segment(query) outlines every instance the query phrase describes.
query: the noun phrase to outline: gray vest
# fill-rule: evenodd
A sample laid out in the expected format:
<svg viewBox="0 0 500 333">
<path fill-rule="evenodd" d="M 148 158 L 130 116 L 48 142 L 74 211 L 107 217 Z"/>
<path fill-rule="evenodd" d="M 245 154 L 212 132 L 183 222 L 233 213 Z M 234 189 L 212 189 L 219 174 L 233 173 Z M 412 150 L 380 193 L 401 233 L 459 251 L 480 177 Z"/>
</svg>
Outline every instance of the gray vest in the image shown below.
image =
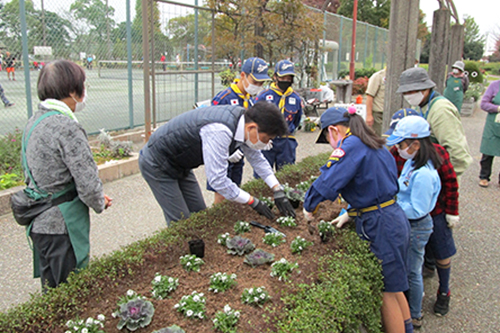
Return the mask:
<svg viewBox="0 0 500 333">
<path fill-rule="evenodd" d="M 175 117 L 167 123 L 156 130 L 150 138 L 146 147 L 147 152 L 143 150 L 143 155 L 147 158 L 151 158 L 160 166 L 161 170 L 167 173 L 172 177 L 179 178 L 186 176 L 189 171 L 203 164 L 202 144 L 200 134 L 200 130 L 203 126 L 214 123 L 219 123 L 227 126 L 233 134 L 233 141 L 229 149 L 229 156 L 233 153 L 239 145 L 234 139 L 239 120 L 246 110 L 241 106 L 223 105 L 221 106 L 213 106 L 192 110 Z"/>
</svg>

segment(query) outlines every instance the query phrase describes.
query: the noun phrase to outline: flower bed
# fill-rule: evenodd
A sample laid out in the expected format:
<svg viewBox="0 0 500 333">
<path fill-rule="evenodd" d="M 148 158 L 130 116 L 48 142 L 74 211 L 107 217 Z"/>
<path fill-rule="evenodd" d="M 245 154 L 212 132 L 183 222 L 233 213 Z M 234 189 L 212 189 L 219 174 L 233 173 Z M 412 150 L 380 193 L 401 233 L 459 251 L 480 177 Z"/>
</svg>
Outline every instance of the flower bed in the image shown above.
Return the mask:
<svg viewBox="0 0 500 333">
<path fill-rule="evenodd" d="M 155 307 L 152 322 L 145 328 L 139 328 L 136 332 L 151 332 L 176 324 L 187 332 L 214 332 L 214 320 L 233 310 L 238 311 L 237 332 L 330 332 L 355 331 L 361 324 L 373 332 L 380 331 L 380 316 L 381 282 L 380 267 L 365 245 L 351 230 L 335 230 L 329 242 L 322 243 L 318 231 L 303 221 L 301 211 L 297 209 L 297 227 L 283 227 L 258 215 L 251 208 L 228 202 L 194 215 L 188 220 L 182 221 L 150 238 L 135 243 L 122 250 L 92 261 L 90 267 L 77 275 L 71 276 L 68 283 L 0 315 L 0 332 L 65 332 L 68 320 L 105 315 L 104 332 L 118 332 L 119 319 L 110 315 L 117 310 L 117 304 L 130 288 L 143 297 Z M 271 264 L 249 265 L 245 263 L 245 256 L 227 254 L 228 248 L 218 242 L 218 235 L 229 233 L 228 239 L 235 237 L 234 226 L 236 221 L 253 221 L 274 227 L 286 234 L 287 243 L 274 247 L 263 243 L 264 230 L 255 228 L 243 235 L 259 248 L 275 255 L 275 263 L 284 260 L 299 265 L 287 273 L 286 280 L 271 276 Z M 295 184 L 315 173 L 328 156 L 324 155 L 307 159 L 299 165 L 287 167 L 279 176 L 281 181 Z M 199 271 L 187 271 L 181 266 L 180 257 L 189 254 L 187 242 L 191 239 L 203 239 L 205 244 L 204 264 Z M 183 296 L 191 295 L 195 292 L 203 294 L 205 308 L 202 317 L 194 319 L 177 310 Z M 152 282 L 158 274 L 178 280 L 178 286 L 162 299 L 153 298 Z M 219 272 L 237 275 L 236 283 L 222 293 L 210 291 L 210 277 Z M 338 203 L 325 202 L 319 211 L 318 219 L 330 220 L 337 216 L 341 208 Z M 256 196 L 270 196 L 270 191 L 260 179 L 246 184 L 246 189 Z M 313 243 L 300 254 L 292 254 L 290 245 L 297 235 Z M 266 290 L 266 302 L 251 303 L 247 301 L 249 290 Z M 320 310 L 314 303 L 307 309 L 303 305 L 311 293 L 325 302 Z M 328 319 L 319 331 L 314 324 L 302 325 L 316 316 Z M 317 312 L 311 313 L 309 308 Z"/>
</svg>

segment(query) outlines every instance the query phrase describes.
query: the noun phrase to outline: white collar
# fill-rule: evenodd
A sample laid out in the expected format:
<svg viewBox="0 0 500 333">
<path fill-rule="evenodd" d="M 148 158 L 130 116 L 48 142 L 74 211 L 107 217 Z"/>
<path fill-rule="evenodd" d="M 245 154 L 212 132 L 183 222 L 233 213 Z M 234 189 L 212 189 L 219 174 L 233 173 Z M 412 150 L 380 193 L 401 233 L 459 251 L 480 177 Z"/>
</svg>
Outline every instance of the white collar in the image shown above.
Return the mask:
<svg viewBox="0 0 500 333">
<path fill-rule="evenodd" d="M 235 134 L 234 139 L 239 142 L 244 142 L 245 140 L 244 136 L 245 122 L 245 117 L 246 116 L 242 115 L 239 120 L 236 130 Z"/>
</svg>

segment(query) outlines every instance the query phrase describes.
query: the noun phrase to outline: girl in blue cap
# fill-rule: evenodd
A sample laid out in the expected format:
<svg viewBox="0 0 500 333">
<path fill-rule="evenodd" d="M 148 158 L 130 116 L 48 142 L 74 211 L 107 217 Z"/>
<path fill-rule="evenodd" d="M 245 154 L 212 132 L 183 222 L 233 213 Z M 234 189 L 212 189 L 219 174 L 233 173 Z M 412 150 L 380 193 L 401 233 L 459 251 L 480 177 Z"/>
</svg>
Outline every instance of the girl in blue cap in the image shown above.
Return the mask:
<svg viewBox="0 0 500 333">
<path fill-rule="evenodd" d="M 321 169 L 322 173 L 307 192 L 304 204 L 304 217 L 310 221 L 319 204 L 326 200 L 335 200 L 340 193 L 350 206 L 349 213 L 342 215 L 333 221 L 340 227 L 352 216 L 355 220 L 357 233 L 361 238 L 370 242 L 370 249 L 382 263 L 382 272 L 384 279 L 384 286 L 382 310 L 382 317 L 386 332 L 414 332 L 407 301 L 403 293 L 408 289 L 407 268 L 407 257 L 409 245 L 410 226 L 404 212 L 394 199 L 398 191 L 396 163 L 385 146 L 385 141 L 373 132 L 359 115 L 355 114 L 355 109 L 348 111 L 343 108 L 331 107 L 321 117 L 321 130 L 316 143 L 329 143 L 334 149 L 328 161 Z"/>
<path fill-rule="evenodd" d="M 398 122 L 393 133 L 387 140 L 387 145 L 396 145 L 400 156 L 406 160 L 399 179 L 398 203 L 404 211 L 410 222 L 411 230 L 409 260 L 409 286 L 408 297 L 411 315 L 414 327 L 420 328 L 422 324 L 422 307 L 423 287 L 422 270 L 425 248 L 433 229 L 433 221 L 430 213 L 435 207 L 441 188 L 441 182 L 437 170 L 441 165 L 441 160 L 435 148 L 430 139 L 430 125 L 422 116 L 406 116 Z"/>
</svg>

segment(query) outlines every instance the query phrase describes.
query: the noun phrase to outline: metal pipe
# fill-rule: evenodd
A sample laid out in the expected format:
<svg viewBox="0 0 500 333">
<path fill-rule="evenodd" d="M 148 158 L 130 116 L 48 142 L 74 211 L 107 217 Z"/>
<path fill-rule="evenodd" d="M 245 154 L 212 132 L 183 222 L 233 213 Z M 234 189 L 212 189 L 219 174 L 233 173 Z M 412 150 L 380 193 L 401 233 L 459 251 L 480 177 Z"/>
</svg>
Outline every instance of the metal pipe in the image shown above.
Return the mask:
<svg viewBox="0 0 500 333">
<path fill-rule="evenodd" d="M 353 20 L 352 25 L 353 23 L 352 36 L 351 51 L 349 75 L 351 80 L 354 80 L 355 74 L 355 61 L 356 41 L 356 34 L 357 14 L 357 10 L 358 0 L 354 0 L 353 15 Z"/>
<path fill-rule="evenodd" d="M 131 38 L 132 40 L 131 33 L 131 7 L 130 0 L 126 0 L 126 27 L 127 49 L 127 61 L 128 83 L 128 93 L 129 115 L 129 128 L 134 128 L 133 98 L 132 65 L 132 43 Z"/>
<path fill-rule="evenodd" d="M 154 130 L 156 127 L 157 104 L 156 101 L 157 98 L 156 93 L 156 83 L 155 66 L 156 62 L 155 49 L 155 27 L 154 12 L 155 2 L 151 0 L 150 5 L 150 20 L 151 26 L 150 24 L 151 31 L 150 29 L 151 47 L 151 60 L 152 64 L 151 71 L 151 79 L 152 89 L 151 93 L 152 105 L 152 120 L 153 124 L 152 126 Z"/>
<path fill-rule="evenodd" d="M 198 0 L 195 0 L 195 26 L 194 55 L 194 69 L 198 71 L 198 19 L 198 9 L 196 8 L 198 5 Z M 194 102 L 193 104 L 198 102 L 198 73 L 195 73 L 194 92 Z"/>
<path fill-rule="evenodd" d="M 149 67 L 149 54 L 148 31 L 148 4 L 149 0 L 142 0 L 142 35 L 143 41 L 143 75 L 144 97 L 145 126 L 145 139 L 147 143 L 151 135 L 151 120 L 150 97 Z"/>
<path fill-rule="evenodd" d="M 25 0 L 19 0 L 19 7 L 21 24 L 22 46 L 22 54 L 24 70 L 25 78 L 25 87 L 27 104 L 27 108 L 28 118 L 29 118 L 33 115 L 32 105 L 31 84 L 29 62 L 28 49 L 27 26 L 26 17 Z"/>
</svg>

